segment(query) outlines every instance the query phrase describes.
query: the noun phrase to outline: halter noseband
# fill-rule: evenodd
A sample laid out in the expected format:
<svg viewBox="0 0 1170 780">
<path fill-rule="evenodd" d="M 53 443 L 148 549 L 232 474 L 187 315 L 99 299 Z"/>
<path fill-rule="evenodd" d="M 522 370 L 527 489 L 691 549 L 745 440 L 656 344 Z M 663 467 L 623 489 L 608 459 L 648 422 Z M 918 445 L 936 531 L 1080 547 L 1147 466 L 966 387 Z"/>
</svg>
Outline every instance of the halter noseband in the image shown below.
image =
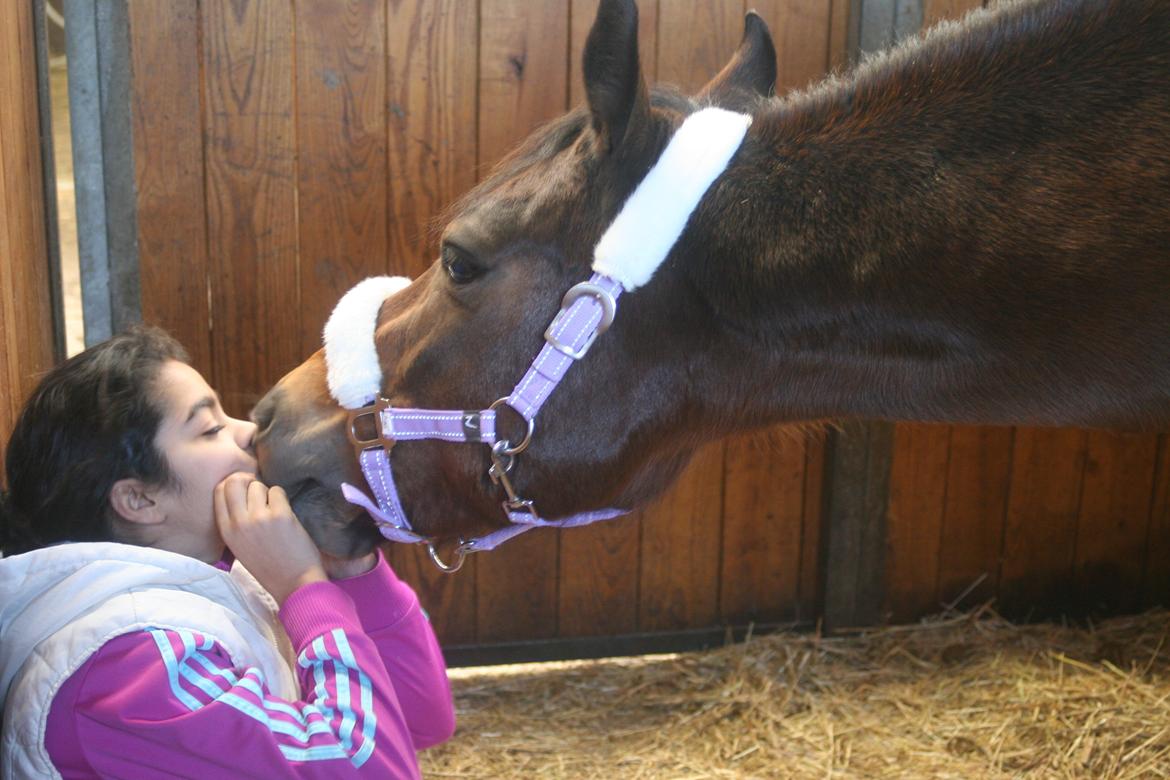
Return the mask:
<svg viewBox="0 0 1170 780">
<path fill-rule="evenodd" d="M 538 526 L 573 527 L 619 516 L 628 510 L 602 509 L 554 520 L 542 519 L 532 501 L 519 495 L 509 477 L 517 456 L 527 448 L 535 431 L 535 416 L 572 364 L 582 359 L 615 318 L 617 297 L 646 283 L 670 251 L 705 192 L 723 171 L 742 142 L 751 121 L 749 116 L 709 107 L 687 117 L 649 173 L 638 186 L 596 246 L 592 278 L 570 288 L 544 336 L 546 342 L 513 392 L 481 410 L 433 410 L 392 407 L 380 394 L 381 372 L 373 337 L 381 302 L 410 283 L 401 277 L 378 277 L 361 281 L 340 300 L 324 330 L 329 392 L 349 413 L 347 432 L 373 498 L 352 485 L 342 484 L 343 498 L 369 512 L 386 540 L 427 544 L 431 559 L 444 573 L 458 571 L 468 553 L 490 550 L 514 536 Z M 433 540 L 414 531 L 401 504 L 389 462 L 389 450 L 398 442 L 424 439 L 483 443 L 491 448 L 490 477 L 507 495 L 501 504 L 509 525 L 478 538 L 460 540 L 449 564 L 440 559 Z M 506 403 L 528 424 L 523 439 L 516 444 L 497 435 L 496 410 Z M 372 418 L 375 436 L 365 439 L 357 430 L 363 418 Z"/>
</svg>

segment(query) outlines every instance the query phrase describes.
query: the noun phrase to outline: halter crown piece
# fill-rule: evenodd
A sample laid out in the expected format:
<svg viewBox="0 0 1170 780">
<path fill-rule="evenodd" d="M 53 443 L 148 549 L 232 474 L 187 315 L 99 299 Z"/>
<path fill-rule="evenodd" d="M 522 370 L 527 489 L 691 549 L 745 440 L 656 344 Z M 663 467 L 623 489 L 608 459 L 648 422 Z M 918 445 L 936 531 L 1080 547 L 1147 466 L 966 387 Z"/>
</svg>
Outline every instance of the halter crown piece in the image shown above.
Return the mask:
<svg viewBox="0 0 1170 780">
<path fill-rule="evenodd" d="M 541 519 L 532 501 L 519 496 L 508 477 L 517 456 L 528 446 L 535 429 L 536 414 L 571 365 L 585 356 L 594 341 L 614 321 L 617 297 L 647 283 L 672 249 L 702 197 L 726 167 L 741 144 L 751 122 L 750 116 L 710 107 L 690 115 L 675 133 L 657 162 L 634 191 L 595 248 L 592 278 L 571 288 L 544 335 L 546 343 L 512 393 L 483 410 L 430 410 L 392 407 L 380 394 L 382 376 L 373 336 L 382 302 L 410 283 L 404 277 L 379 277 L 363 280 L 343 296 L 332 313 L 324 332 L 328 387 L 335 400 L 349 411 L 348 433 L 373 498 L 349 483 L 341 486 L 344 499 L 370 513 L 386 540 L 427 544 L 432 559 L 442 571 L 456 572 L 468 553 L 493 549 L 504 541 L 537 526 L 572 527 L 618 516 L 627 510 L 603 509 L 554 520 Z M 414 531 L 401 505 L 389 463 L 388 450 L 398 442 L 422 439 L 485 443 L 492 449 L 489 475 L 508 497 L 501 503 L 510 525 L 481 537 L 460 541 L 450 565 L 439 558 L 433 540 Z M 496 409 L 506 403 L 528 422 L 525 437 L 517 445 L 496 435 Z M 361 440 L 356 430 L 358 419 L 372 416 L 377 438 Z"/>
</svg>

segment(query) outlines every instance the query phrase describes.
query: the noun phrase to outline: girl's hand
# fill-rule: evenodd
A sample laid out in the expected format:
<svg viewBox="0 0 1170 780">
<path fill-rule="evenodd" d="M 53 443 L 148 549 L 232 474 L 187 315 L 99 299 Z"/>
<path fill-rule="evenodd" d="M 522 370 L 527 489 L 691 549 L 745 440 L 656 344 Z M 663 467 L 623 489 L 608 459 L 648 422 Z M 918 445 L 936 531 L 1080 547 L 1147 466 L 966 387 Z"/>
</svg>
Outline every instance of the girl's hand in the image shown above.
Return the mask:
<svg viewBox="0 0 1170 780">
<path fill-rule="evenodd" d="M 293 512 L 282 488 L 267 486 L 248 473 L 234 473 L 218 484 L 214 492 L 214 515 L 223 540 L 238 560 L 275 599 L 280 606 L 294 590 L 311 582 L 328 580 L 319 552 Z"/>
</svg>

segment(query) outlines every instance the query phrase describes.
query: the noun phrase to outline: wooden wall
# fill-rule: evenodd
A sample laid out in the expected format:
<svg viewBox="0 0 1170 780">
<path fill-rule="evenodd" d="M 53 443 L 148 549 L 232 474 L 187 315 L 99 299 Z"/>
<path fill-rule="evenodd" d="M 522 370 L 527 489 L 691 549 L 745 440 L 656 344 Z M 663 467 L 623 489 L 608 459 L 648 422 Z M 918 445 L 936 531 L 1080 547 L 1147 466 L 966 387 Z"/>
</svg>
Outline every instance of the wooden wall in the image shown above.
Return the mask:
<svg viewBox="0 0 1170 780">
<path fill-rule="evenodd" d="M 276 379 L 318 346 L 321 327 L 338 295 L 362 277 L 384 273 L 419 274 L 435 254 L 433 219 L 530 130 L 582 100 L 580 54 L 598 0 L 201 0 L 175 4 L 134 0 L 130 10 L 134 103 L 134 146 L 144 317 L 178 334 L 233 413 L 243 413 Z M 463 644 L 669 631 L 751 621 L 815 621 L 822 598 L 821 541 L 825 447 L 822 435 L 776 430 L 707 447 L 672 492 L 652 508 L 605 526 L 564 532 L 538 531 L 473 560 L 454 578 L 439 574 L 414 549 L 395 549 L 392 562 L 417 586 L 445 644 Z M 987 574 L 965 603 L 996 595 L 1020 609 L 1074 582 L 1103 582 L 1130 607 L 1163 597 L 1170 586 L 1170 468 L 1166 437 L 898 425 L 891 465 L 882 616 L 903 621 L 938 608 Z M 696 88 L 719 69 L 740 39 L 744 9 L 756 7 L 774 31 L 780 66 L 779 91 L 805 84 L 844 60 L 850 39 L 849 0 L 642 0 L 642 60 L 648 77 Z M 925 4 L 927 21 L 964 10 L 964 0 L 936 0 Z"/>
<path fill-rule="evenodd" d="M 45 211 L 32 5 L 28 3 L 0 3 L 0 368 L 0 441 L 5 443 L 25 395 L 32 389 L 38 374 L 52 365 L 54 348 Z M 3 471 L 3 451 L 0 447 L 0 475 Z"/>
</svg>

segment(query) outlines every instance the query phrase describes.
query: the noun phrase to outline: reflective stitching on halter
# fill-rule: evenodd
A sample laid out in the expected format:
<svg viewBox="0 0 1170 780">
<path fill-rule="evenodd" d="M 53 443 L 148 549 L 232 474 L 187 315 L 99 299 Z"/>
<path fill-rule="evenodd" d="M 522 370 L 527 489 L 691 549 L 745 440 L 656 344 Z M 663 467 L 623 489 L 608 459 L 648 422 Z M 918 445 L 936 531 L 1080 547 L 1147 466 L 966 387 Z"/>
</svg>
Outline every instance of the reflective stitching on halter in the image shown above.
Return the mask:
<svg viewBox="0 0 1170 780">
<path fill-rule="evenodd" d="M 397 503 L 391 495 L 390 490 L 387 483 L 386 474 L 387 469 L 382 469 L 377 469 L 378 477 L 382 487 L 382 493 L 385 497 L 385 502 L 391 513 L 393 513 L 395 521 L 399 520 Z M 401 519 L 400 529 L 412 530 L 403 513 Z M 389 466 L 389 455 L 383 450 L 387 466 Z M 375 452 L 374 457 L 378 457 Z"/>
<path fill-rule="evenodd" d="M 441 415 L 432 415 L 414 414 L 410 415 L 393 412 L 389 410 L 385 410 L 382 415 L 392 415 L 392 419 L 403 420 L 423 420 L 444 421 L 458 419 L 462 414 L 462 412 L 453 412 Z"/>
<path fill-rule="evenodd" d="M 464 433 L 456 432 L 430 431 L 415 431 L 417 432 L 406 433 L 396 432 L 395 438 L 399 441 L 439 438 L 450 438 L 461 442 L 468 441 Z"/>
<path fill-rule="evenodd" d="M 559 371 L 570 358 L 546 345 L 541 356 L 537 360 L 532 371 L 519 389 L 514 393 L 512 397 L 523 397 L 523 393 L 542 370 L 549 357 L 557 357 L 562 360 L 553 368 L 554 372 Z M 566 312 L 554 334 L 554 338 L 559 338 L 571 324 L 576 313 L 571 310 Z M 523 416 L 527 417 L 537 407 L 542 398 L 552 387 L 547 387 L 537 394 L 536 398 L 527 401 Z M 586 307 L 582 305 L 578 311 L 584 311 Z"/>
</svg>

